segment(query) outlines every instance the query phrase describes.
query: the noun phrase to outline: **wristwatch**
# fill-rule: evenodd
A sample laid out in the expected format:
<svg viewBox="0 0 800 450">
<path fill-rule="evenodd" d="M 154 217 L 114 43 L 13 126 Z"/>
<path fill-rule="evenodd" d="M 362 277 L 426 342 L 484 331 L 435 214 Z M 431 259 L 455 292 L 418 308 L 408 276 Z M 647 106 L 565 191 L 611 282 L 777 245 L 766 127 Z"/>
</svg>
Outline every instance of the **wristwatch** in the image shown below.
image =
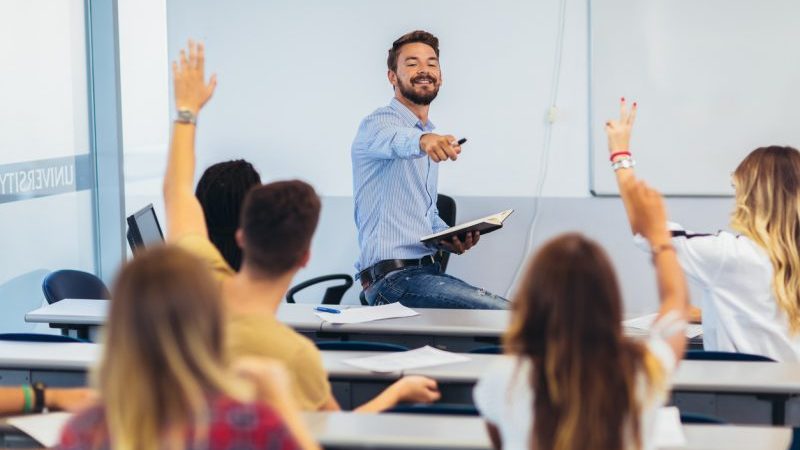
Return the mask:
<svg viewBox="0 0 800 450">
<path fill-rule="evenodd" d="M 44 411 L 46 406 L 45 399 L 46 385 L 41 382 L 37 382 L 32 385 L 32 387 L 34 394 L 34 401 L 33 412 L 40 413 Z"/>
<path fill-rule="evenodd" d="M 177 114 L 175 121 L 179 123 L 191 124 L 196 125 L 197 118 L 196 114 L 192 111 L 188 109 L 178 109 Z"/>
<path fill-rule="evenodd" d="M 635 167 L 636 163 L 632 158 L 628 157 L 627 158 L 623 158 L 616 161 L 611 164 L 613 170 L 616 171 L 620 169 L 624 169 L 631 168 Z"/>
</svg>

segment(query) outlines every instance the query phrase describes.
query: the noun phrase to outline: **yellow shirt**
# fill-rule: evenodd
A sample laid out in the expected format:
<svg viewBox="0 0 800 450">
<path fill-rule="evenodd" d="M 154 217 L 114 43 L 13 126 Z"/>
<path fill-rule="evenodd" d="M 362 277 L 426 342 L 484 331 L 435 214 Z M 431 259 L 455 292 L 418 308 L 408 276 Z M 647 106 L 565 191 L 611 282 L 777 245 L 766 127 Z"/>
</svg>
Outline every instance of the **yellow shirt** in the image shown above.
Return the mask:
<svg viewBox="0 0 800 450">
<path fill-rule="evenodd" d="M 245 356 L 270 358 L 283 362 L 292 378 L 292 388 L 295 399 L 302 410 L 311 411 L 319 410 L 331 396 L 331 388 L 322 361 L 321 353 L 312 342 L 289 327 L 279 322 L 273 314 L 253 314 L 228 316 L 226 327 L 226 352 L 230 360 Z M 177 240 L 176 245 L 200 258 L 207 263 L 215 278 L 221 282 L 236 274 L 216 248 L 206 237 L 199 235 L 187 235 Z"/>
</svg>

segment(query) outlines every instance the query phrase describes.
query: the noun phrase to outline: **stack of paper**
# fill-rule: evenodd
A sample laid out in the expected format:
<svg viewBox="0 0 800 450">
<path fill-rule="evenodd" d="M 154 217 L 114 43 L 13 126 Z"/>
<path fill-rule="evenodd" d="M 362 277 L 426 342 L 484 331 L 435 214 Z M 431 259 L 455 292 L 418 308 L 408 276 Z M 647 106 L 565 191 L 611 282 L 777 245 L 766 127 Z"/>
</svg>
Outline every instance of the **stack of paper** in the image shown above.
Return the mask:
<svg viewBox="0 0 800 450">
<path fill-rule="evenodd" d="M 384 305 L 345 309 L 341 309 L 340 313 L 315 312 L 315 314 L 323 320 L 335 324 L 345 324 L 360 323 L 378 320 L 395 318 L 408 317 L 419 315 L 416 311 L 406 307 L 399 303 L 393 303 Z"/>
<path fill-rule="evenodd" d="M 403 352 L 393 352 L 371 357 L 351 359 L 344 360 L 343 362 L 350 365 L 375 372 L 400 372 L 406 370 L 469 361 L 468 357 L 462 355 L 441 350 L 429 346 L 425 346 L 414 350 Z"/>
<path fill-rule="evenodd" d="M 642 331 L 649 332 L 655 320 L 658 316 L 658 313 L 657 313 L 647 315 L 623 321 L 623 327 L 629 328 Z M 685 334 L 687 338 L 695 338 L 703 335 L 703 329 L 701 324 L 689 324 L 686 329 Z"/>
<path fill-rule="evenodd" d="M 684 433 L 680 419 L 680 414 L 677 407 L 664 407 L 659 409 L 657 413 L 653 440 L 654 446 L 659 448 L 668 447 L 683 447 L 687 445 L 687 440 Z"/>
<path fill-rule="evenodd" d="M 6 422 L 17 428 L 41 444 L 45 447 L 55 447 L 59 442 L 62 429 L 72 416 L 72 414 L 67 412 L 54 412 L 56 413 L 34 414 L 8 418 Z"/>
</svg>

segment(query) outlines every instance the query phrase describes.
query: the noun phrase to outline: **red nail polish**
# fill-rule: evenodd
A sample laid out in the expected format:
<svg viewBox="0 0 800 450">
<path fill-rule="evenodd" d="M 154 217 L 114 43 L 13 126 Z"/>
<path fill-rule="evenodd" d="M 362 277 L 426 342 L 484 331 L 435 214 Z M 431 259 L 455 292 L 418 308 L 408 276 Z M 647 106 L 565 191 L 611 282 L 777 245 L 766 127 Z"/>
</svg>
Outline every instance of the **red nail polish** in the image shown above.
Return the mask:
<svg viewBox="0 0 800 450">
<path fill-rule="evenodd" d="M 621 102 L 625 102 L 625 98 L 623 96 L 621 99 Z"/>
<path fill-rule="evenodd" d="M 633 107 L 637 107 L 637 102 L 634 102 L 633 105 Z"/>
</svg>

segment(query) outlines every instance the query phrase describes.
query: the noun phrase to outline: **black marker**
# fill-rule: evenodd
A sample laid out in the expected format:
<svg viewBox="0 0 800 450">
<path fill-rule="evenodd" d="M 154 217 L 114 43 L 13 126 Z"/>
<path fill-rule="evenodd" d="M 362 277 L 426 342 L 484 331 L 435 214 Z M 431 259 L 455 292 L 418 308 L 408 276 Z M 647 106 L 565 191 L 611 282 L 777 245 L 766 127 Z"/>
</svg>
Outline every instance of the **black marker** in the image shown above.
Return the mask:
<svg viewBox="0 0 800 450">
<path fill-rule="evenodd" d="M 467 138 L 462 138 L 458 140 L 457 143 L 459 146 L 462 145 L 467 142 Z"/>
</svg>

